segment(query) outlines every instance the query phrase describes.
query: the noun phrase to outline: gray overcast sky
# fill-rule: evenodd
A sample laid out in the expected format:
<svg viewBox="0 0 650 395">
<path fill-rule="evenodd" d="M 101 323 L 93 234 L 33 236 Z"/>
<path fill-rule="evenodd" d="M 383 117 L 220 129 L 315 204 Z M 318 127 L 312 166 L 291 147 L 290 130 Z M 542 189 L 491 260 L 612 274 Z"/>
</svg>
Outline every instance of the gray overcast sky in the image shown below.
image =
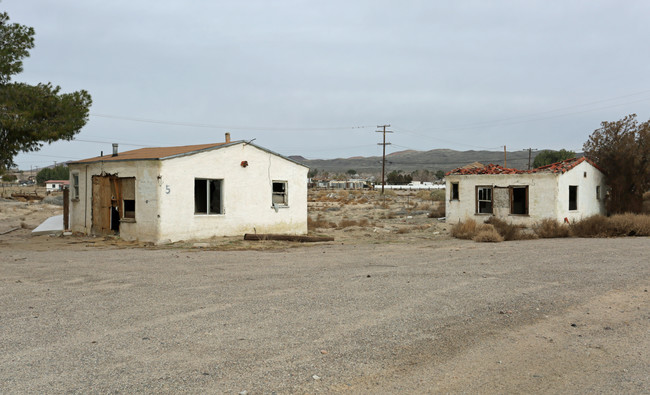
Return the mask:
<svg viewBox="0 0 650 395">
<path fill-rule="evenodd" d="M 309 158 L 331 158 L 382 154 L 376 125 L 391 123 L 389 153 L 405 149 L 487 149 L 562 148 L 578 150 L 601 121 L 613 121 L 635 112 L 642 122 L 650 118 L 650 22 L 650 2 L 644 0 L 536 1 L 401 1 L 195 0 L 178 1 L 158 0 L 1 0 L 0 9 L 7 11 L 12 21 L 36 28 L 36 46 L 24 63 L 24 72 L 13 79 L 30 83 L 51 82 L 67 92 L 86 88 L 93 97 L 90 120 L 74 142 L 58 142 L 33 154 L 20 154 L 16 160 L 21 169 L 109 153 L 111 141 L 120 143 L 120 151 L 146 146 L 184 145 L 223 141 L 224 132 L 230 131 L 234 139 L 256 139 L 256 143 L 285 155 L 299 154 Z M 133 121 L 129 119 L 154 120 L 210 127 Z"/>
</svg>

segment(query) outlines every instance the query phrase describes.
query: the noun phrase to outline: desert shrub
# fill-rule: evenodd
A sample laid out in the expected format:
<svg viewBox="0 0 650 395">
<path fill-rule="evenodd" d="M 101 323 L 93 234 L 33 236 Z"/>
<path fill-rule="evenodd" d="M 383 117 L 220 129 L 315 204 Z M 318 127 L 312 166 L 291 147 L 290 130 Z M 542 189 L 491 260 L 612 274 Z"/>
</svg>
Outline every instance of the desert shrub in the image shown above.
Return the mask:
<svg viewBox="0 0 650 395">
<path fill-rule="evenodd" d="M 609 224 L 608 229 L 611 236 L 650 236 L 650 215 L 643 215 L 628 213 L 611 216 L 608 220 Z"/>
<path fill-rule="evenodd" d="M 456 238 L 463 239 L 472 239 L 476 234 L 477 223 L 472 219 L 467 219 L 467 220 L 453 225 L 451 229 L 451 235 Z"/>
<path fill-rule="evenodd" d="M 513 240 L 519 240 L 524 239 L 524 234 L 518 226 L 509 223 L 503 220 L 499 219 L 495 217 L 491 217 L 484 222 L 484 223 L 493 225 L 497 232 L 502 236 L 504 240 L 508 241 Z"/>
<path fill-rule="evenodd" d="M 27 223 L 23 222 L 21 222 L 20 225 L 22 229 L 28 229 L 29 227 L 29 225 Z"/>
<path fill-rule="evenodd" d="M 337 226 L 335 223 L 328 221 L 324 219 L 323 218 L 321 214 L 318 214 L 317 218 L 315 219 L 310 218 L 312 217 L 308 217 L 308 229 L 325 228 L 334 228 Z"/>
<path fill-rule="evenodd" d="M 437 190 L 432 190 L 430 194 L 431 194 L 431 200 L 444 202 L 445 200 L 445 190 L 439 189 Z"/>
<path fill-rule="evenodd" d="M 359 225 L 358 224 L 358 222 L 354 220 L 351 220 L 347 218 L 344 218 L 339 222 L 338 227 L 339 229 L 355 226 Z"/>
<path fill-rule="evenodd" d="M 428 218 L 438 218 L 445 217 L 446 213 L 445 205 L 443 204 L 438 204 L 435 208 L 430 211 L 428 215 Z"/>
<path fill-rule="evenodd" d="M 559 222 L 553 219 L 547 218 L 533 225 L 533 230 L 536 235 L 541 238 L 561 238 L 568 237 L 570 233 L 569 226 L 565 224 Z"/>
<path fill-rule="evenodd" d="M 504 239 L 493 225 L 489 224 L 481 224 L 477 229 L 477 234 L 471 239 L 477 242 L 500 242 L 504 241 Z"/>
<path fill-rule="evenodd" d="M 571 236 L 576 237 L 611 237 L 615 235 L 612 229 L 610 229 L 607 217 L 600 215 L 596 215 L 571 223 L 569 226 Z"/>
<path fill-rule="evenodd" d="M 363 219 L 358 220 L 358 226 L 363 227 L 369 226 L 370 224 L 369 220 L 365 218 L 361 218 Z"/>
<path fill-rule="evenodd" d="M 412 232 L 411 231 L 411 229 L 407 227 L 402 227 L 398 229 L 396 233 L 400 234 L 404 234 Z"/>
</svg>

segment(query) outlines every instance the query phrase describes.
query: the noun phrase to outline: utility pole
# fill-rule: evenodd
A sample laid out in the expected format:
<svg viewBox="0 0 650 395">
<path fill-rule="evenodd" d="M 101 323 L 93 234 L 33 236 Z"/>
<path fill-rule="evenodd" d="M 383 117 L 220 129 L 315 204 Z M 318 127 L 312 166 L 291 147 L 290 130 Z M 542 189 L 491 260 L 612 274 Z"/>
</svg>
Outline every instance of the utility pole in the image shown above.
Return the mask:
<svg viewBox="0 0 650 395">
<path fill-rule="evenodd" d="M 532 170 L 531 169 L 532 151 L 537 149 L 527 148 L 529 156 L 528 159 L 528 170 Z M 526 150 L 525 148 L 524 150 Z"/>
<path fill-rule="evenodd" d="M 378 145 L 382 145 L 383 147 L 382 166 L 382 187 L 381 192 L 382 196 L 384 193 L 385 177 L 385 173 L 386 151 L 386 145 L 390 145 L 392 143 L 386 143 L 386 133 L 394 133 L 391 131 L 387 131 L 386 128 L 391 126 L 389 125 L 378 125 L 378 128 L 382 128 L 382 130 L 378 130 L 375 132 L 383 133 L 383 143 L 378 143 Z"/>
<path fill-rule="evenodd" d="M 507 168 L 507 156 L 506 145 L 504 145 L 504 168 Z"/>
</svg>

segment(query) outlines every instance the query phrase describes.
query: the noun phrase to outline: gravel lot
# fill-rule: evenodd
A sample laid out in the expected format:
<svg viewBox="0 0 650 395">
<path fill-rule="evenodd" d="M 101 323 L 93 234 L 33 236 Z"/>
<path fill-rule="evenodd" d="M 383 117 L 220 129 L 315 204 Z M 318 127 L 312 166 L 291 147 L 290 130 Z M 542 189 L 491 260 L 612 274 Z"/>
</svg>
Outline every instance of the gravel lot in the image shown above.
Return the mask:
<svg viewBox="0 0 650 395">
<path fill-rule="evenodd" d="M 422 393 L 647 393 L 650 386 L 650 295 L 650 238 L 539 240 L 485 244 L 447 239 L 378 244 L 338 242 L 314 246 L 266 251 L 215 251 L 175 248 L 162 249 L 68 246 L 48 247 L 46 236 L 35 240 L 42 248 L 20 248 L 0 242 L 0 393 L 132 393 L 136 392 L 285 393 Z"/>
</svg>

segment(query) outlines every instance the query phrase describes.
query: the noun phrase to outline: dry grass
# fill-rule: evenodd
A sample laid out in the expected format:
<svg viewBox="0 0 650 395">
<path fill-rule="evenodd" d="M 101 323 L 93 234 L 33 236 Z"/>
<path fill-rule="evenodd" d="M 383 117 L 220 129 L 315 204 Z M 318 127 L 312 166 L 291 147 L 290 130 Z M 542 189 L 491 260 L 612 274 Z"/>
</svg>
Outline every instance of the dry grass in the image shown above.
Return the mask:
<svg viewBox="0 0 650 395">
<path fill-rule="evenodd" d="M 600 215 L 589 217 L 570 225 L 571 235 L 575 237 L 611 237 L 634 236 L 650 236 L 650 215 L 626 213 L 612 216 L 610 218 Z"/>
<path fill-rule="evenodd" d="M 405 234 L 410 233 L 412 229 L 408 227 L 401 227 L 395 232 L 398 234 Z"/>
<path fill-rule="evenodd" d="M 570 233 L 570 230 L 568 225 L 561 223 L 556 220 L 552 219 L 543 219 L 542 221 L 534 225 L 533 226 L 533 230 L 538 237 L 543 238 L 560 238 L 569 237 Z"/>
<path fill-rule="evenodd" d="M 537 238 L 533 234 L 524 232 L 522 229 L 523 227 L 511 224 L 499 219 L 494 217 L 491 217 L 484 223 L 493 225 L 498 233 L 502 236 L 505 241 L 516 240 L 521 240 Z"/>
<path fill-rule="evenodd" d="M 477 234 L 471 239 L 477 242 L 500 242 L 504 241 L 504 239 L 493 225 L 489 224 L 481 224 L 477 229 Z"/>
<path fill-rule="evenodd" d="M 308 229 L 310 230 L 320 228 L 335 228 L 338 226 L 333 222 L 332 222 L 325 220 L 321 214 L 318 214 L 318 215 L 315 220 L 310 217 L 308 217 Z"/>
<path fill-rule="evenodd" d="M 472 219 L 467 219 L 466 221 L 458 223 L 453 225 L 450 232 L 453 237 L 461 239 L 472 239 L 476 235 L 477 231 L 477 223 Z"/>
<path fill-rule="evenodd" d="M 443 190 L 420 190 L 422 191 L 418 191 L 415 195 L 415 198 L 417 198 L 421 200 L 430 201 L 444 201 L 445 197 L 445 191 Z"/>
<path fill-rule="evenodd" d="M 29 225 L 27 223 L 23 222 L 21 222 L 20 225 L 21 228 L 24 229 L 29 229 Z"/>
<path fill-rule="evenodd" d="M 430 211 L 428 215 L 428 218 L 440 218 L 445 217 L 446 213 L 446 209 L 444 204 L 438 204 L 438 206 Z"/>
</svg>

